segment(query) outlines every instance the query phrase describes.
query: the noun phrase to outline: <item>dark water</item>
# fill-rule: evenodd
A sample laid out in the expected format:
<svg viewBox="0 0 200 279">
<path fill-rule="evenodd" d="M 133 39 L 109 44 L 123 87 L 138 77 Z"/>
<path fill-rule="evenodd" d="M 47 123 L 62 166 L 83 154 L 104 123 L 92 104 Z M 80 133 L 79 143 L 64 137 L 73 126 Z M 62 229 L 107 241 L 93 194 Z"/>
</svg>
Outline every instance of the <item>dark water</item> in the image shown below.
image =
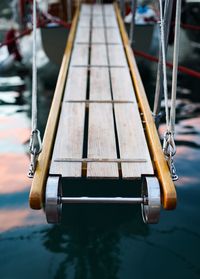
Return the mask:
<svg viewBox="0 0 200 279">
<path fill-rule="evenodd" d="M 69 207 L 64 223 L 59 226 L 47 225 L 42 211 L 33 211 L 29 209 L 28 196 L 31 182 L 26 177 L 29 161 L 27 149 L 30 132 L 30 75 L 27 71 L 23 76 L 25 83 L 24 88 L 12 88 L 6 92 L 1 87 L 0 92 L 0 229 L 0 275 L 2 279 L 31 278 L 75 278 L 79 279 L 118 278 L 122 279 L 157 278 L 172 278 L 191 279 L 200 278 L 200 204 L 199 200 L 200 192 L 200 97 L 199 93 L 200 83 L 198 79 L 181 74 L 178 78 L 177 125 L 176 135 L 177 147 L 176 165 L 180 178 L 177 183 L 178 205 L 175 211 L 168 212 L 162 211 L 159 225 L 143 225 L 139 208 L 122 206 L 94 208 L 87 207 L 83 210 L 77 207 Z M 48 110 L 54 89 L 57 71 L 52 65 L 48 65 L 39 71 L 39 115 L 40 129 L 44 131 Z M 143 62 L 140 67 L 150 99 L 155 85 L 155 66 Z M 181 55 L 181 64 L 200 71 L 200 54 L 190 49 L 189 44 Z M 164 132 L 164 125 L 160 126 L 160 132 Z"/>
</svg>

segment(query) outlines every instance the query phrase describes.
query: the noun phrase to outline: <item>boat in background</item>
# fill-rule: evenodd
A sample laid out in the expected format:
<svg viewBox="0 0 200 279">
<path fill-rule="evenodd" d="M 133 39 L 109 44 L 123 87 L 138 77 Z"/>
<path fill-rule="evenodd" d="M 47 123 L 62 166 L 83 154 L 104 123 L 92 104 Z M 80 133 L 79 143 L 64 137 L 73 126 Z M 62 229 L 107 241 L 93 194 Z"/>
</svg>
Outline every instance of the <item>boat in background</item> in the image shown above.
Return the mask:
<svg viewBox="0 0 200 279">
<path fill-rule="evenodd" d="M 191 42 L 191 46 L 196 47 L 194 48 L 200 49 L 200 0 L 186 0 L 184 4 L 183 10 L 182 13 L 182 27 L 185 28 L 185 32 Z"/>
</svg>

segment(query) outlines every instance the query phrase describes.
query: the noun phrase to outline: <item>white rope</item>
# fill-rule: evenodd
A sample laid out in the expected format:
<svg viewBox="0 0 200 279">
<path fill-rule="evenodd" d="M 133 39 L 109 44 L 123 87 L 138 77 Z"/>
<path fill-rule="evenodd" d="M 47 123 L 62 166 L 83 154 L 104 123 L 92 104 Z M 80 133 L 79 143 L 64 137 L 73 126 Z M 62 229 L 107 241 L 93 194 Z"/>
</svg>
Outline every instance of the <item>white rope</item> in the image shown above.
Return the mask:
<svg viewBox="0 0 200 279">
<path fill-rule="evenodd" d="M 176 5 L 176 11 L 175 28 L 174 47 L 173 60 L 173 64 L 172 83 L 171 99 L 171 103 L 170 120 L 169 129 L 174 135 L 175 129 L 176 109 L 176 93 L 177 83 L 178 63 L 179 49 L 180 35 L 180 31 L 181 11 L 181 0 L 177 0 Z"/>
<path fill-rule="evenodd" d="M 168 99 L 168 95 L 167 82 L 167 78 L 166 61 L 166 56 L 165 39 L 164 27 L 163 12 L 163 5 L 162 0 L 159 0 L 160 8 L 160 25 L 161 39 L 161 43 L 162 61 L 163 75 L 163 79 L 164 97 L 165 105 L 166 123 L 168 129 L 169 127 L 169 116 Z"/>
<path fill-rule="evenodd" d="M 176 8 L 175 31 L 174 45 L 173 62 L 172 86 L 171 97 L 171 103 L 170 114 L 169 116 L 168 99 L 167 85 L 166 64 L 165 41 L 164 33 L 164 29 L 163 10 L 163 4 L 162 0 L 159 0 L 160 6 L 160 16 L 161 38 L 162 58 L 163 65 L 162 63 L 163 69 L 163 79 L 164 95 L 165 103 L 166 121 L 167 129 L 164 135 L 163 148 L 164 153 L 168 162 L 170 169 L 172 178 L 174 181 L 178 179 L 178 175 L 176 174 L 176 170 L 173 159 L 176 152 L 176 148 L 174 138 L 175 127 L 176 109 L 176 91 L 177 83 L 178 61 L 179 47 L 180 33 L 180 29 L 181 7 L 181 0 L 176 0 Z"/>
<path fill-rule="evenodd" d="M 34 0 L 33 3 L 33 41 L 32 60 L 32 131 L 37 129 L 37 67 L 36 62 L 37 64 L 36 58 L 37 60 L 36 53 L 36 34 L 37 24 L 36 5 L 36 0 Z"/>
<path fill-rule="evenodd" d="M 36 57 L 36 41 L 37 21 L 36 0 L 34 0 L 33 3 L 33 37 L 32 66 L 32 130 L 31 134 L 30 141 L 29 151 L 31 155 L 31 161 L 28 174 L 29 177 L 32 178 L 34 174 L 36 167 L 38 154 L 41 152 L 42 146 L 41 142 L 40 133 L 38 129 L 37 128 L 37 67 L 36 62 L 37 64 Z"/>
</svg>

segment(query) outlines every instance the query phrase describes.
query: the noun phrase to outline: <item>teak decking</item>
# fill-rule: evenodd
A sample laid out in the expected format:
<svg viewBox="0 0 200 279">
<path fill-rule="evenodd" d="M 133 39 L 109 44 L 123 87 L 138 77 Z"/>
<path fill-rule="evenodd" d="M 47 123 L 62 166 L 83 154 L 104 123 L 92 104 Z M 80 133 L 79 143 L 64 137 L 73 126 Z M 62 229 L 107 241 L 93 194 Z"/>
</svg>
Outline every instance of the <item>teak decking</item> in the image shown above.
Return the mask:
<svg viewBox="0 0 200 279">
<path fill-rule="evenodd" d="M 174 209 L 176 202 L 176 193 L 164 158 L 155 126 L 146 99 L 139 75 L 127 39 L 124 28 L 117 6 L 107 5 L 82 5 L 80 11 L 75 15 L 59 76 L 55 94 L 45 133 L 43 151 L 39 158 L 38 163 L 30 195 L 31 208 L 38 209 L 42 207 L 45 184 L 48 174 L 65 177 L 76 178 L 84 176 L 89 178 L 138 179 L 145 175 L 157 175 L 161 184 L 162 199 L 163 205 L 166 209 Z M 146 133 L 145 135 L 139 107 L 144 116 Z M 61 103 L 61 110 L 59 116 L 59 107 Z M 59 124 L 56 132 L 56 123 Z M 53 148 L 54 137 L 55 133 L 55 143 Z M 140 90 L 142 95 L 138 96 Z"/>
<path fill-rule="evenodd" d="M 86 160 L 90 159 L 87 163 L 87 169 L 86 176 L 92 178 L 118 178 L 119 175 L 117 159 L 126 160 L 127 158 L 131 162 L 121 162 L 122 178 L 139 178 L 143 175 L 152 175 L 154 173 L 142 125 L 129 70 L 119 31 L 116 20 L 114 10 L 112 6 L 94 6 L 92 10 L 90 6 L 82 6 L 80 14 L 80 20 L 77 27 L 77 32 L 73 48 L 62 106 L 60 120 L 57 133 L 50 170 L 50 175 L 60 175 L 63 177 L 82 177 L 83 143 L 85 139 L 87 147 L 85 156 Z M 95 162 L 99 159 L 105 159 L 105 162 Z M 72 162 L 72 159 L 76 160 L 81 162 Z M 87 112 L 88 118 L 84 118 Z M 108 160 L 113 160 L 113 162 L 108 162 Z M 88 125 L 88 131 L 85 130 Z"/>
</svg>

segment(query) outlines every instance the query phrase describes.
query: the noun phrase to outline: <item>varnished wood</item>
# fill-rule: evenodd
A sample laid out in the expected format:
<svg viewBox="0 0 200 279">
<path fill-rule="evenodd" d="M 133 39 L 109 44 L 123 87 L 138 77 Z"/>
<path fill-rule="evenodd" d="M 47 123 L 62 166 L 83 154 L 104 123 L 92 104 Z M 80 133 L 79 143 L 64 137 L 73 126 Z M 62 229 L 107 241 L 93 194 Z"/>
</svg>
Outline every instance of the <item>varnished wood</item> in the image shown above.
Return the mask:
<svg viewBox="0 0 200 279">
<path fill-rule="evenodd" d="M 141 111 L 142 111 L 146 125 L 146 134 L 148 139 L 149 149 L 150 149 L 155 171 L 158 176 L 159 181 L 161 185 L 162 199 L 162 204 L 165 209 L 174 209 L 176 206 L 176 202 L 177 200 L 175 187 L 171 177 L 169 169 L 165 159 L 163 153 L 158 134 L 151 112 L 145 92 L 138 69 L 136 63 L 132 50 L 129 43 L 128 37 L 125 30 L 124 24 L 119 11 L 117 4 L 115 4 L 115 9 L 117 17 L 122 38 L 126 53 L 131 73 L 135 88 L 135 90 Z"/>
<path fill-rule="evenodd" d="M 73 20 L 68 40 L 64 54 L 63 59 L 60 70 L 54 96 L 51 107 L 45 131 L 43 142 L 43 150 L 39 156 L 38 161 L 31 188 L 29 198 L 30 207 L 34 209 L 41 209 L 44 201 L 44 191 L 46 184 L 47 177 L 49 168 L 49 164 L 51 157 L 55 134 L 60 112 L 60 106 L 63 95 L 66 76 L 71 54 L 72 47 L 74 39 L 78 18 L 79 14 L 79 10 L 77 10 Z"/>
</svg>

